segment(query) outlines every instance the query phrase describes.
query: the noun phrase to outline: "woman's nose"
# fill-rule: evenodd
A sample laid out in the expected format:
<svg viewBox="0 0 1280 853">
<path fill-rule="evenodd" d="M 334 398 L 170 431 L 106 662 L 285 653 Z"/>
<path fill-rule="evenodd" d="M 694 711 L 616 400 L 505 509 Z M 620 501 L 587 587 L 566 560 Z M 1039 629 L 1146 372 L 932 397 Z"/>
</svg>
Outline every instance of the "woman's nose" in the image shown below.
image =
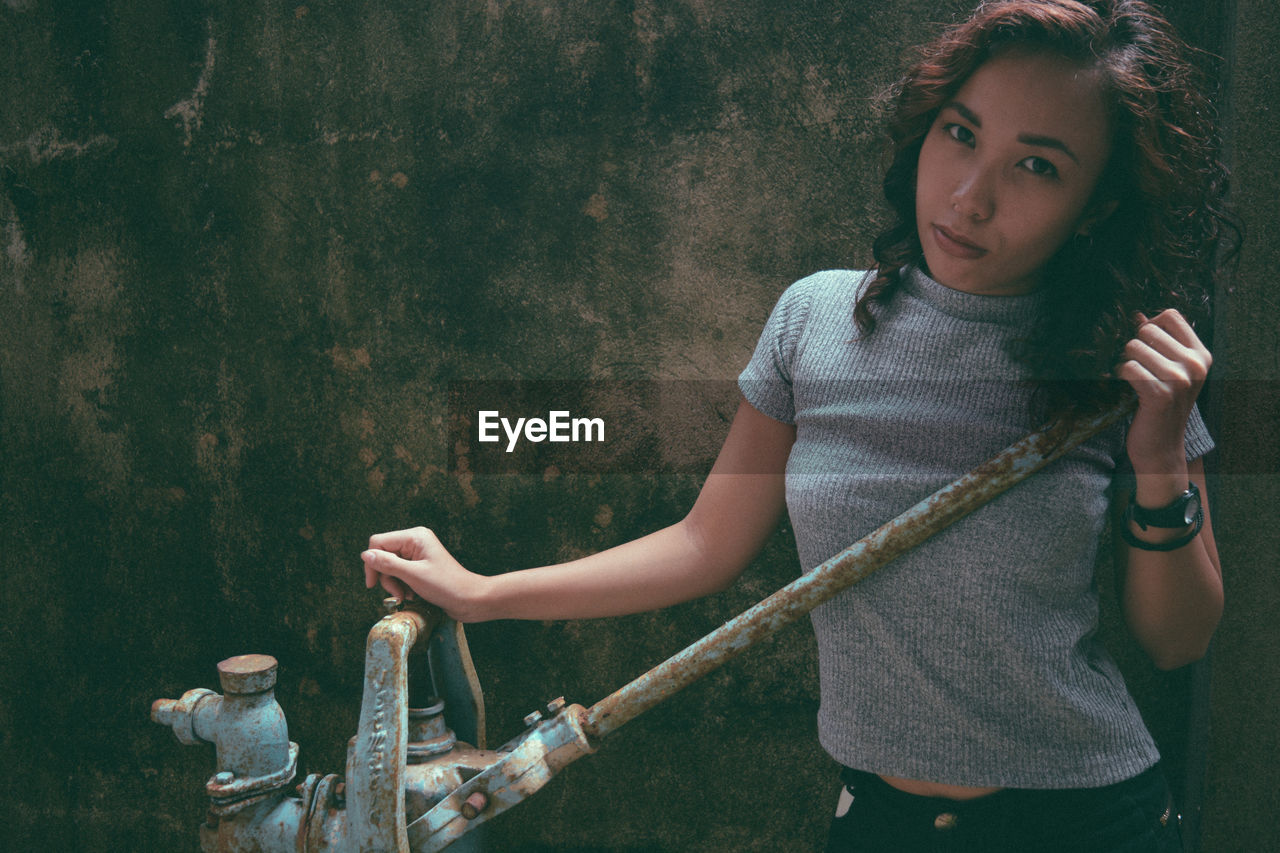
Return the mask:
<svg viewBox="0 0 1280 853">
<path fill-rule="evenodd" d="M 953 190 L 951 198 L 953 209 L 962 216 L 975 221 L 982 221 L 990 218 L 994 214 L 995 198 L 992 177 L 983 169 L 975 169 L 961 176 Z"/>
</svg>

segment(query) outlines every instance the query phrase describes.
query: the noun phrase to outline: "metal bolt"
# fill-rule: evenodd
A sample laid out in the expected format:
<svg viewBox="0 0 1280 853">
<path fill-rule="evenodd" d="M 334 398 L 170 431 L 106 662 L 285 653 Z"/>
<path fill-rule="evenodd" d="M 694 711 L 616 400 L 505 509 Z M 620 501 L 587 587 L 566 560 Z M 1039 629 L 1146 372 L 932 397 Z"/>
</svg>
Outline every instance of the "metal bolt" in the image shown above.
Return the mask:
<svg viewBox="0 0 1280 853">
<path fill-rule="evenodd" d="M 382 605 L 385 613 L 390 615 L 400 611 L 403 605 L 403 600 L 399 597 L 387 597 L 383 599 Z"/>
<path fill-rule="evenodd" d="M 548 716 L 554 716 L 558 713 L 565 707 L 566 703 L 565 697 L 561 696 L 553 700 L 547 704 L 546 709 Z"/>
<path fill-rule="evenodd" d="M 487 805 L 488 799 L 485 793 L 477 791 L 471 794 L 462 805 L 461 809 L 461 813 L 464 818 L 468 820 L 474 820 L 484 809 Z"/>
<path fill-rule="evenodd" d="M 524 717 L 524 723 L 526 727 L 531 727 L 536 725 L 542 718 L 542 713 L 535 710 Z"/>
<path fill-rule="evenodd" d="M 234 773 L 229 771 L 223 771 L 218 773 L 214 777 L 214 781 L 217 785 L 224 786 L 231 784 L 235 779 Z"/>
</svg>

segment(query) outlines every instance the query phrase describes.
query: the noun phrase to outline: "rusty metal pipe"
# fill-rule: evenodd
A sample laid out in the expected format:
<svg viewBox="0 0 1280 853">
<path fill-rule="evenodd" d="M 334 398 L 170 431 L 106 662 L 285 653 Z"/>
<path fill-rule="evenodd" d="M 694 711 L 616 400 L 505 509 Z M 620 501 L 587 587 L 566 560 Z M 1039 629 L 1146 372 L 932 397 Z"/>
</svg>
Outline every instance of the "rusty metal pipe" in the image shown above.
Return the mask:
<svg viewBox="0 0 1280 853">
<path fill-rule="evenodd" d="M 1132 412 L 1133 404 L 1127 402 L 1079 424 L 1061 424 L 1032 433 L 925 499 L 727 623 L 587 709 L 583 729 L 592 739 L 604 736 L 741 653 L 752 644 L 783 627 L 974 510 Z"/>
</svg>

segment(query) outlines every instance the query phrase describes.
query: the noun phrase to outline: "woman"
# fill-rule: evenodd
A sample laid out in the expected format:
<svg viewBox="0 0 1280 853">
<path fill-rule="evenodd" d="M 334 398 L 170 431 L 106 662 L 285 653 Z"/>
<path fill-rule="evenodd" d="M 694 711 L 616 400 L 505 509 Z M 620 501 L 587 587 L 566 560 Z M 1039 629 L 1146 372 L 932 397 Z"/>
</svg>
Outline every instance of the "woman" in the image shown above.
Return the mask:
<svg viewBox="0 0 1280 853">
<path fill-rule="evenodd" d="M 425 528 L 375 535 L 363 556 L 367 585 L 430 599 L 458 620 L 586 618 L 649 610 L 716 591 L 736 580 L 788 508 L 806 571 L 1045 420 L 1090 412 L 1130 390 L 1139 402 L 1131 424 L 1105 433 L 813 613 L 820 658 L 819 738 L 846 771 L 829 850 L 1123 851 L 1180 849 L 1156 750 L 1114 664 L 1098 643 L 1094 560 L 1110 506 L 1124 544 L 1123 603 L 1128 625 L 1157 665 L 1173 669 L 1203 655 L 1222 611 L 1222 585 L 1200 458 L 1213 445 L 1193 405 L 1212 359 L 1192 327 L 1226 220 L 1209 110 L 1166 24 L 1146 4 L 1121 0 L 1011 0 L 988 3 L 930 44 L 895 89 L 888 120 L 895 153 L 884 184 L 893 219 L 876 242 L 871 272 L 824 272 L 797 282 L 782 296 L 739 383 L 744 397 L 714 467 L 687 518 L 662 531 L 578 561 L 488 577 L 468 573 Z"/>
</svg>

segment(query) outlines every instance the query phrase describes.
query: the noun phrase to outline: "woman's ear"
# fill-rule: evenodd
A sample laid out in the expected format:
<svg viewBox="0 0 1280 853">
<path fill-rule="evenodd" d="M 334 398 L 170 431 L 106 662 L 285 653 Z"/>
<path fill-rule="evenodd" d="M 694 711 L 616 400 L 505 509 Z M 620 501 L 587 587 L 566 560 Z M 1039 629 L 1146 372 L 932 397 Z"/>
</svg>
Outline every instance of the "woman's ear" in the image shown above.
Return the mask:
<svg viewBox="0 0 1280 853">
<path fill-rule="evenodd" d="M 1076 230 L 1076 236 L 1083 237 L 1089 237 L 1095 228 L 1113 214 L 1119 205 L 1119 200 L 1109 200 L 1091 206 L 1081 220 Z"/>
</svg>

